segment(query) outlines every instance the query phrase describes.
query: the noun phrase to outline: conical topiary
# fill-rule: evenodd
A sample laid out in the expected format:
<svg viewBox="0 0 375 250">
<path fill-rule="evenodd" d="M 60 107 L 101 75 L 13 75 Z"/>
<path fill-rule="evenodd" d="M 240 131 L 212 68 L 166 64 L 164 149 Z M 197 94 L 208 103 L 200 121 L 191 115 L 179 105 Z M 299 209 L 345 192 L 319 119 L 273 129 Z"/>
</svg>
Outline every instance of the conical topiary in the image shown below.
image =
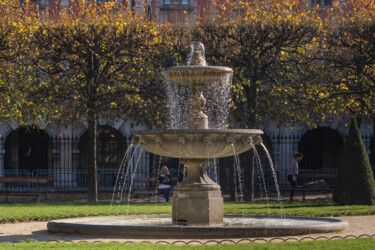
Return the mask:
<svg viewBox="0 0 375 250">
<path fill-rule="evenodd" d="M 333 193 L 333 201 L 339 204 L 350 204 L 373 205 L 375 204 L 375 183 L 369 159 L 360 134 L 358 126 L 355 118 L 352 118 L 347 139 L 345 143 Z"/>
</svg>

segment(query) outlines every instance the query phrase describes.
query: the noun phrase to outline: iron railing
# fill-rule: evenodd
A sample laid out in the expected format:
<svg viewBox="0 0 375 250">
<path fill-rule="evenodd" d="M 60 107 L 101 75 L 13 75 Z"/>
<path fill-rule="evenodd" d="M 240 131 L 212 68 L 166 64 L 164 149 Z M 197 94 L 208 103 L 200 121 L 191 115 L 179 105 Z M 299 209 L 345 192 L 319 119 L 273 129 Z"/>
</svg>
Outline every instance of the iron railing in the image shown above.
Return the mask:
<svg viewBox="0 0 375 250">
<path fill-rule="evenodd" d="M 28 141 L 9 142 L 12 140 L 22 140 L 20 138 L 7 136 L 7 140 L 0 136 L 0 176 L 15 177 L 41 177 L 52 176 L 57 179 L 47 185 L 50 190 L 87 190 L 87 153 L 85 156 L 85 147 L 88 145 L 82 140 L 83 136 L 71 138 L 61 138 L 63 137 L 45 139 L 46 135 L 40 140 L 33 138 L 34 142 L 28 142 L 30 138 L 22 138 Z M 114 189 L 118 171 L 122 158 L 127 147 L 126 142 L 130 142 L 130 135 L 121 139 L 109 137 L 102 139 L 99 149 L 98 162 L 98 185 L 99 191 L 110 191 Z M 289 187 L 285 170 L 288 166 L 289 162 L 281 157 L 280 150 L 277 145 L 284 145 L 284 148 L 291 148 L 291 153 L 295 142 L 298 138 L 288 136 L 284 137 L 277 136 L 270 138 L 271 143 L 274 147 L 271 153 L 276 169 L 276 173 L 280 188 Z M 159 160 L 150 160 L 149 154 L 144 152 L 145 154 L 144 160 L 135 176 L 134 190 L 149 190 L 155 186 L 148 183 L 137 182 L 138 179 L 144 177 L 157 176 L 159 167 Z M 0 190 L 5 187 L 20 190 L 30 190 L 39 188 L 38 184 L 18 183 L 0 183 Z M 267 160 L 264 160 L 264 171 L 266 186 L 267 190 L 275 190 L 275 185 L 271 171 L 267 166 Z M 337 168 L 314 165 L 312 169 L 306 169 L 300 168 L 300 173 L 304 172 L 321 173 L 329 171 L 337 172 Z M 223 176 L 229 174 L 219 169 L 215 170 L 212 166 L 209 171 L 211 179 L 219 181 L 219 174 Z M 178 172 L 181 170 L 178 163 L 168 165 L 172 176 L 178 176 Z M 364 136 L 363 139 L 366 148 L 370 148 L 372 137 Z M 328 187 L 334 187 L 334 178 L 323 178 L 326 182 Z M 260 187 L 262 183 L 257 180 L 257 173 L 255 173 L 255 187 Z M 39 152 L 47 155 L 39 158 L 32 152 Z M 242 183 L 246 182 L 245 177 L 242 171 Z M 130 186 L 130 180 L 127 180 L 126 186 Z M 224 185 L 222 189 L 229 188 Z M 47 162 L 41 163 L 42 159 Z M 375 150 L 370 152 L 375 153 Z"/>
</svg>

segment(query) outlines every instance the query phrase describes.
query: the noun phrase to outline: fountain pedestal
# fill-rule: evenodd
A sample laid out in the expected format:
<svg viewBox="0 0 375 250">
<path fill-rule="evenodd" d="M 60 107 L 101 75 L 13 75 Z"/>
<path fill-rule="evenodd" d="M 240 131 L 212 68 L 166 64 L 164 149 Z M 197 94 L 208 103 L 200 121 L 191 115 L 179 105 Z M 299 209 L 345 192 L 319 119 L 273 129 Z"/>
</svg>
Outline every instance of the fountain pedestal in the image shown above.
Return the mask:
<svg viewBox="0 0 375 250">
<path fill-rule="evenodd" d="M 221 193 L 220 186 L 210 179 L 207 174 L 207 169 L 211 162 L 205 159 L 185 159 L 181 162 L 187 167 L 188 171 L 187 178 L 175 188 L 172 201 L 172 221 L 174 224 L 191 225 L 219 225 L 223 223 L 223 200 Z"/>
<path fill-rule="evenodd" d="M 223 201 L 220 190 L 175 190 L 172 201 L 172 221 L 174 224 L 187 225 L 219 225 L 223 224 Z"/>
</svg>

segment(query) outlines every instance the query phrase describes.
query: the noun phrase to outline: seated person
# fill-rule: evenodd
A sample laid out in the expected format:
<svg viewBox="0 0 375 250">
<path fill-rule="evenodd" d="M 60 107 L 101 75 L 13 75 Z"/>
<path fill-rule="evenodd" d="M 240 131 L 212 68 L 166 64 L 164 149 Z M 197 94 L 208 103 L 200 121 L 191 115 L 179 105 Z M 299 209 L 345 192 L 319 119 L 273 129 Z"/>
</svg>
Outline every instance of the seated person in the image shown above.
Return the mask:
<svg viewBox="0 0 375 250">
<path fill-rule="evenodd" d="M 171 188 L 172 182 L 171 176 L 169 175 L 169 171 L 167 167 L 168 166 L 163 166 L 160 171 L 159 180 L 159 185 L 158 187 L 159 193 L 164 195 L 163 203 L 164 202 L 169 202 L 169 196 Z"/>
</svg>

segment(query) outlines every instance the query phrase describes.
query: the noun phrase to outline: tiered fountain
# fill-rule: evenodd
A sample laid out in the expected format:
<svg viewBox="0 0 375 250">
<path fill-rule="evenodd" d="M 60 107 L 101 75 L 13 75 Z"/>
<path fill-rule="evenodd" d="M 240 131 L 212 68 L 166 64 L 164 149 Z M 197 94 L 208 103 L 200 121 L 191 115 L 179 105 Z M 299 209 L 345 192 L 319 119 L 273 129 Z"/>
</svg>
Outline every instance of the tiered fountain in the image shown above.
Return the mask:
<svg viewBox="0 0 375 250">
<path fill-rule="evenodd" d="M 179 84 L 189 85 L 192 93 L 191 97 L 188 101 L 188 114 L 185 118 L 186 129 L 150 131 L 134 131 L 134 142 L 146 150 L 155 154 L 168 157 L 179 158 L 188 169 L 187 179 L 176 187 L 173 195 L 172 220 L 173 224 L 196 225 L 217 225 L 223 224 L 223 200 L 221 194 L 220 186 L 209 178 L 206 171 L 210 163 L 207 158 L 219 158 L 232 156 L 236 153 L 239 154 L 251 149 L 252 144 L 261 142 L 260 136 L 264 132 L 254 129 L 209 129 L 208 117 L 204 112 L 206 100 L 202 93 L 206 86 L 228 79 L 228 75 L 232 74 L 232 69 L 227 67 L 208 66 L 204 58 L 204 46 L 196 41 L 192 46 L 192 51 L 189 65 L 173 67 L 162 72 L 165 79 Z"/>
<path fill-rule="evenodd" d="M 245 152 L 261 142 L 262 131 L 255 129 L 209 129 L 208 118 L 204 112 L 206 101 L 202 90 L 207 86 L 230 78 L 233 69 L 227 67 L 207 66 L 204 56 L 204 48 L 201 43 L 193 42 L 191 57 L 187 66 L 178 66 L 167 69 L 161 72 L 165 79 L 179 85 L 190 85 L 191 95 L 187 102 L 188 112 L 183 121 L 187 128 L 177 129 L 134 131 L 133 143 L 154 154 L 169 157 L 180 158 L 182 163 L 188 168 L 188 175 L 186 179 L 175 187 L 172 202 L 172 221 L 164 216 L 142 216 L 96 217 L 52 221 L 48 223 L 48 230 L 53 232 L 76 233 L 95 233 L 111 235 L 138 236 L 201 237 L 237 237 L 303 234 L 312 233 L 318 233 L 343 230 L 348 227 L 348 223 L 335 219 L 307 218 L 293 217 L 295 218 L 244 216 L 223 216 L 223 200 L 221 194 L 220 186 L 209 178 L 206 171 L 209 166 L 211 159 L 231 156 Z"/>
</svg>

